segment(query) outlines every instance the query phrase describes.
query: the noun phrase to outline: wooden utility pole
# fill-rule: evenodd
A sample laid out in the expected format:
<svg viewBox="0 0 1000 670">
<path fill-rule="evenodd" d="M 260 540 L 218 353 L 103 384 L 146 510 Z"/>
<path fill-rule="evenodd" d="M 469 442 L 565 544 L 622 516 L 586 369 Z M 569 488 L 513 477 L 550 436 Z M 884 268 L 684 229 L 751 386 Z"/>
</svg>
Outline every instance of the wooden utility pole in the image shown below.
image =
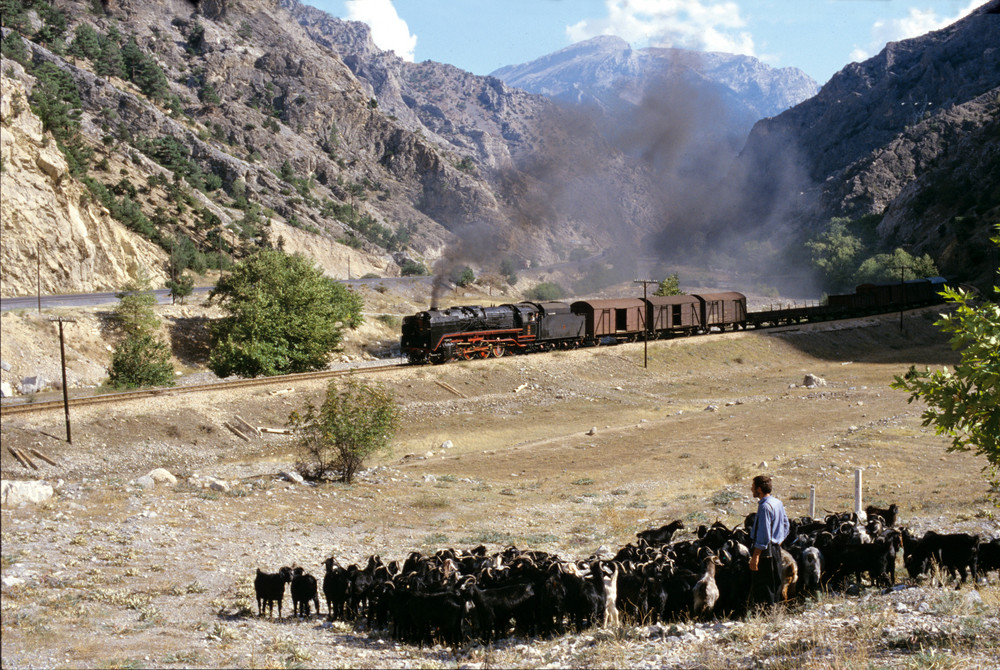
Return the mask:
<svg viewBox="0 0 1000 670">
<path fill-rule="evenodd" d="M 63 323 L 75 323 L 76 319 L 68 319 L 63 317 L 59 317 L 53 320 L 58 322 L 59 326 L 60 351 L 61 355 L 62 383 L 66 429 L 66 438 L 68 443 L 72 445 L 71 428 L 68 400 L 68 390 L 66 368 Z"/>
<path fill-rule="evenodd" d="M 648 368 L 648 340 L 649 328 L 648 319 L 650 311 L 647 304 L 647 286 L 651 283 L 659 284 L 657 280 L 637 279 L 632 282 L 643 284 L 643 312 L 644 350 L 644 368 Z"/>
<path fill-rule="evenodd" d="M 900 333 L 903 333 L 903 318 L 906 301 L 905 270 L 913 269 L 912 266 L 906 265 L 901 265 L 897 267 L 900 271 L 900 285 L 901 283 L 900 292 L 901 290 L 900 299 L 900 322 L 899 320 Z"/>
</svg>

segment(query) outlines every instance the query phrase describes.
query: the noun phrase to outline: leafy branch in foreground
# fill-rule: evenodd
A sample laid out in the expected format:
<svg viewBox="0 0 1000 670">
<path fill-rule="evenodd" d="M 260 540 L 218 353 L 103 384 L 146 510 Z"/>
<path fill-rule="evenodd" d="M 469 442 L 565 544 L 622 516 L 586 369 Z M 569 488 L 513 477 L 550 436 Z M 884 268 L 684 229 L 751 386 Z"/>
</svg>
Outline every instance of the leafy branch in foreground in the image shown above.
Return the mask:
<svg viewBox="0 0 1000 670">
<path fill-rule="evenodd" d="M 944 332 L 951 334 L 950 342 L 953 349 L 961 352 L 961 361 L 952 369 L 918 371 L 914 366 L 903 376 L 896 376 L 892 388 L 910 392 L 909 402 L 921 399 L 928 405 L 922 414 L 923 426 L 934 424 L 936 433 L 951 436 L 952 442 L 949 451 L 975 451 L 975 455 L 985 455 L 989 464 L 983 469 L 989 471 L 987 478 L 995 490 L 1000 490 L 1000 304 L 986 301 L 976 305 L 971 294 L 963 290 L 946 287 L 942 294 L 948 302 L 955 305 L 952 314 L 944 314 L 935 324 Z M 999 236 L 991 239 L 1000 247 Z M 1000 292 L 1000 287 L 995 287 L 994 292 Z"/>
</svg>

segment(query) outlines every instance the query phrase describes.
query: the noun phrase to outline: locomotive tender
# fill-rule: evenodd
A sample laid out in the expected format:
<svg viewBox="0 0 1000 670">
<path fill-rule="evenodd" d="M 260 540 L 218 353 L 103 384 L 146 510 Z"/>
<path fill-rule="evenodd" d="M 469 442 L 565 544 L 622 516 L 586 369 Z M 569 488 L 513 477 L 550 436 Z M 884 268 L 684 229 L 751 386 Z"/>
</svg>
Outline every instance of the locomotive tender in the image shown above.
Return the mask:
<svg viewBox="0 0 1000 670">
<path fill-rule="evenodd" d="M 897 283 L 869 284 L 858 285 L 854 294 L 832 295 L 824 305 L 748 312 L 744 295 L 737 292 L 576 301 L 570 304 L 563 302 L 524 302 L 494 306 L 461 306 L 423 311 L 403 319 L 401 349 L 412 363 L 440 363 L 461 359 L 500 357 L 510 353 L 525 353 L 615 343 L 752 328 L 759 328 L 805 322 L 850 318 L 940 303 L 939 293 L 947 282 L 942 276 Z"/>
</svg>

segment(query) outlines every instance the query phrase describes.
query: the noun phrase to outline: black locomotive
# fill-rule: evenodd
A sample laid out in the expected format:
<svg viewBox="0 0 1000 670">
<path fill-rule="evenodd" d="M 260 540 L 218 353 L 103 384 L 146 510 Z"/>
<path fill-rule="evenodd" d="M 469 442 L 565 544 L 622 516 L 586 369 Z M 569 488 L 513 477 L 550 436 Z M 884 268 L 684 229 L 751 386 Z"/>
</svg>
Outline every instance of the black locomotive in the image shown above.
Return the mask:
<svg viewBox="0 0 1000 670">
<path fill-rule="evenodd" d="M 853 294 L 830 296 L 826 304 L 748 312 L 745 295 L 735 292 L 605 300 L 584 300 L 573 302 L 524 302 L 494 306 L 462 306 L 424 311 L 403 319 L 401 349 L 412 363 L 432 363 L 504 356 L 508 353 L 523 353 L 714 332 L 856 317 L 939 303 L 939 293 L 947 281 L 940 276 L 897 283 L 859 285 Z"/>
</svg>

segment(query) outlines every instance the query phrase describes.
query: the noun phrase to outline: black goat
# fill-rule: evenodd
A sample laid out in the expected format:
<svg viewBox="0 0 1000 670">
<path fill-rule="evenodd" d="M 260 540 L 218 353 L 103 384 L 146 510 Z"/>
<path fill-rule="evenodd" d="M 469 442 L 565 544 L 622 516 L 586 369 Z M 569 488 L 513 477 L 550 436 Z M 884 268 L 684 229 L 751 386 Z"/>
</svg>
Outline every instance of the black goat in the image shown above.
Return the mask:
<svg viewBox="0 0 1000 670">
<path fill-rule="evenodd" d="M 472 596 L 474 618 L 478 624 L 478 632 L 485 640 L 489 641 L 506 636 L 512 618 L 516 620 L 517 628 L 524 629 L 529 626 L 535 606 L 535 588 L 530 584 L 511 584 L 483 590 L 473 583 L 467 587 Z"/>
<path fill-rule="evenodd" d="M 1000 537 L 979 543 L 978 550 L 978 571 L 985 576 L 988 573 L 994 571 L 1000 571 Z"/>
<path fill-rule="evenodd" d="M 893 503 L 889 507 L 884 509 L 873 506 L 869 506 L 864 509 L 869 520 L 876 516 L 882 519 L 886 526 L 891 527 L 895 526 L 898 516 L 899 509 L 897 504 Z"/>
<path fill-rule="evenodd" d="M 639 540 L 653 546 L 658 546 L 670 543 L 675 533 L 685 527 L 682 520 L 676 520 L 659 528 L 642 531 L 636 534 Z"/>
<path fill-rule="evenodd" d="M 940 534 L 934 531 L 928 531 L 920 540 L 914 540 L 907 532 L 903 534 L 904 544 L 904 563 L 912 579 L 927 571 L 932 560 L 954 577 L 957 571 L 961 578 L 961 583 L 965 582 L 969 572 L 974 582 L 978 581 L 978 556 L 979 536 L 964 533 Z"/>
<path fill-rule="evenodd" d="M 306 573 L 302 567 L 295 567 L 290 589 L 293 605 L 294 615 L 308 617 L 310 614 L 310 601 L 315 604 L 316 612 L 319 613 L 319 604 L 317 582 L 316 578 L 310 574 Z"/>
<path fill-rule="evenodd" d="M 277 573 L 264 573 L 258 567 L 254 584 L 259 616 L 263 616 L 263 611 L 265 607 L 269 610 L 269 616 L 273 617 L 274 602 L 278 603 L 279 620 L 281 618 L 282 606 L 285 584 L 292 580 L 292 569 L 286 566 L 280 568 Z"/>
<path fill-rule="evenodd" d="M 343 619 L 350 588 L 347 571 L 339 565 L 333 557 L 329 557 L 324 562 L 326 570 L 323 583 L 323 591 L 328 607 L 328 616 L 329 620 Z"/>
</svg>

